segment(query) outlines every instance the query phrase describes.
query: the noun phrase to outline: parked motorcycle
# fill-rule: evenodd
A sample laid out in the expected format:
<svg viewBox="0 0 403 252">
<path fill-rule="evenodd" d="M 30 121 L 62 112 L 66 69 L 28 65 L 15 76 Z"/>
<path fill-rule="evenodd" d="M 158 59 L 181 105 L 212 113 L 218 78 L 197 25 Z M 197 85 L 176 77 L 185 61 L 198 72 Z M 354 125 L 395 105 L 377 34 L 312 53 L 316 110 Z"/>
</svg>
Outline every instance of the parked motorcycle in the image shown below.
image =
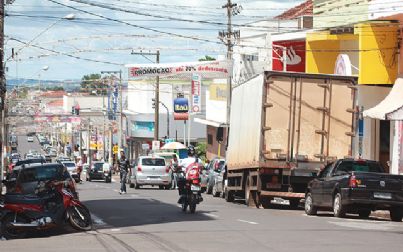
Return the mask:
<svg viewBox="0 0 403 252">
<path fill-rule="evenodd" d="M 38 187 L 46 187 L 45 192 L 38 192 L 38 195 L 7 194 L 1 199 L 0 206 L 1 215 L 0 218 L 2 235 L 7 239 L 24 238 L 29 231 L 40 230 L 44 230 L 61 225 L 68 221 L 73 228 L 80 231 L 86 231 L 91 230 L 92 226 L 91 216 L 89 211 L 68 189 L 64 188 L 63 182 L 56 182 L 50 181 Z"/>
<path fill-rule="evenodd" d="M 182 211 L 186 212 L 186 211 L 189 205 L 190 214 L 191 213 L 195 213 L 196 209 L 196 205 L 198 204 L 203 200 L 201 194 L 200 175 L 201 169 L 197 163 L 196 162 L 193 166 L 188 169 L 185 174 L 186 182 L 184 189 L 185 189 L 185 197 L 183 201 L 182 202 Z"/>
</svg>

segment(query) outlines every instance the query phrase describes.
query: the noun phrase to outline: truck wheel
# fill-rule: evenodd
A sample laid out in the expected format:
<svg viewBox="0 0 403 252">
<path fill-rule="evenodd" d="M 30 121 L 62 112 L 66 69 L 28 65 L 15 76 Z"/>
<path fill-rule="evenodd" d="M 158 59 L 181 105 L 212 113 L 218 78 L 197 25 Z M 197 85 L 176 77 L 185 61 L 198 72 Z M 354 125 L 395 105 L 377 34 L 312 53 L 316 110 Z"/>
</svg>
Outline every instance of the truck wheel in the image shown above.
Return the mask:
<svg viewBox="0 0 403 252">
<path fill-rule="evenodd" d="M 270 201 L 273 199 L 268 197 L 264 197 L 260 199 L 260 203 L 263 208 L 265 209 L 269 209 L 271 205 Z"/>
<path fill-rule="evenodd" d="M 343 218 L 345 216 L 346 212 L 345 208 L 342 203 L 342 198 L 340 193 L 337 193 L 334 198 L 333 205 L 333 212 L 335 217 Z"/>
<path fill-rule="evenodd" d="M 366 219 L 369 218 L 370 214 L 371 214 L 371 210 L 360 210 L 358 213 L 360 218 Z"/>
<path fill-rule="evenodd" d="M 317 208 L 318 207 L 314 206 L 312 197 L 311 193 L 307 193 L 306 197 L 305 198 L 305 213 L 308 215 L 316 215 L 317 213 Z"/>
<path fill-rule="evenodd" d="M 300 201 L 300 199 L 289 199 L 290 204 L 290 208 L 293 209 L 298 209 Z"/>
<path fill-rule="evenodd" d="M 232 202 L 234 201 L 234 197 L 233 192 L 226 189 L 225 192 L 225 198 L 226 202 Z"/>
<path fill-rule="evenodd" d="M 390 217 L 392 221 L 397 222 L 401 222 L 402 220 L 403 213 L 403 209 L 396 207 L 394 207 L 390 209 Z"/>
<path fill-rule="evenodd" d="M 130 183 L 129 187 L 130 185 L 130 188 L 134 188 L 134 184 Z"/>
<path fill-rule="evenodd" d="M 256 192 L 250 189 L 251 185 L 250 180 L 251 182 L 251 177 L 248 175 L 246 179 L 245 190 L 245 204 L 249 207 L 258 207 L 258 205 L 256 201 Z"/>
</svg>

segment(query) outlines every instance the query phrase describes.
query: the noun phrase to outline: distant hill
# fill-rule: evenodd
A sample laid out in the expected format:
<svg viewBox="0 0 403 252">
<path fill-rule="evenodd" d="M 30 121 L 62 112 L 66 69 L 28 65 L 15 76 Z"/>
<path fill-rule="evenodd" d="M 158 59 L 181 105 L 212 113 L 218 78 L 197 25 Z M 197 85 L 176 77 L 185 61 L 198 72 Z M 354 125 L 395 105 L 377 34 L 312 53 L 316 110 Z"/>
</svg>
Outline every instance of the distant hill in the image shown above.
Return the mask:
<svg viewBox="0 0 403 252">
<path fill-rule="evenodd" d="M 80 88 L 80 86 L 81 80 L 65 80 L 61 81 L 53 80 L 40 80 L 41 86 L 42 87 L 44 88 L 49 87 L 58 87 L 63 86 L 66 91 L 73 91 Z M 7 87 L 7 89 L 11 89 L 18 85 L 23 86 L 33 86 L 37 87 L 39 84 L 39 80 L 37 79 L 7 79 L 6 83 Z"/>
</svg>

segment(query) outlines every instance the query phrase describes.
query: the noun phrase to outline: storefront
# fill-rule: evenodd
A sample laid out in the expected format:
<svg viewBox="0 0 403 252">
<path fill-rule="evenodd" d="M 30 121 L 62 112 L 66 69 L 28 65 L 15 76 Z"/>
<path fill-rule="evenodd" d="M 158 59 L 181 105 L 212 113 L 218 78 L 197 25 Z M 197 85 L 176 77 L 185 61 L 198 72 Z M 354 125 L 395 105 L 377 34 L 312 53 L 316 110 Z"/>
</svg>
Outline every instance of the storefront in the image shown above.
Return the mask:
<svg viewBox="0 0 403 252">
<path fill-rule="evenodd" d="M 398 37 L 399 23 L 392 21 L 369 21 L 352 25 L 348 25 L 317 31 L 308 32 L 306 40 L 306 73 L 320 73 L 358 76 L 358 91 L 356 113 L 357 117 L 356 138 L 354 149 L 354 156 L 359 157 L 378 160 L 385 165 L 392 158 L 393 128 L 389 121 L 366 118 L 362 118 L 362 111 L 374 107 L 388 95 L 397 77 L 398 71 Z"/>
</svg>

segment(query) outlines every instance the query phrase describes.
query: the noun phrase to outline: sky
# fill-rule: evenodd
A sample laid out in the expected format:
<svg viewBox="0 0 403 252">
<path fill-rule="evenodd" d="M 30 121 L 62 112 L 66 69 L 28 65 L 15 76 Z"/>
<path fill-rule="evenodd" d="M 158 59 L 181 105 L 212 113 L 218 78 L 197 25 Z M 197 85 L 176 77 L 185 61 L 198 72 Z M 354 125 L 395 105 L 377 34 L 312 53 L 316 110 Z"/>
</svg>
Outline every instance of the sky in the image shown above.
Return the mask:
<svg viewBox="0 0 403 252">
<path fill-rule="evenodd" d="M 15 0 L 12 4 L 6 6 L 5 29 L 5 57 L 7 70 L 6 75 L 7 79 L 24 78 L 58 80 L 80 79 L 87 74 L 121 70 L 126 74 L 125 64 L 139 64 L 155 62 L 155 56 L 131 55 L 132 49 L 136 52 L 154 52 L 160 49 L 162 63 L 196 61 L 206 55 L 215 57 L 226 54 L 226 49 L 218 38 L 218 32 L 226 29 L 226 12 L 222 7 L 228 1 L 224 0 L 162 0 L 158 1 L 144 0 Z M 240 25 L 271 18 L 302 2 L 297 0 L 273 0 L 269 1 L 239 0 L 237 4 L 243 7 L 239 14 L 232 17 L 234 23 Z M 62 19 L 70 14 L 74 14 L 74 20 Z M 11 56 L 14 49 L 14 57 Z"/>
</svg>

